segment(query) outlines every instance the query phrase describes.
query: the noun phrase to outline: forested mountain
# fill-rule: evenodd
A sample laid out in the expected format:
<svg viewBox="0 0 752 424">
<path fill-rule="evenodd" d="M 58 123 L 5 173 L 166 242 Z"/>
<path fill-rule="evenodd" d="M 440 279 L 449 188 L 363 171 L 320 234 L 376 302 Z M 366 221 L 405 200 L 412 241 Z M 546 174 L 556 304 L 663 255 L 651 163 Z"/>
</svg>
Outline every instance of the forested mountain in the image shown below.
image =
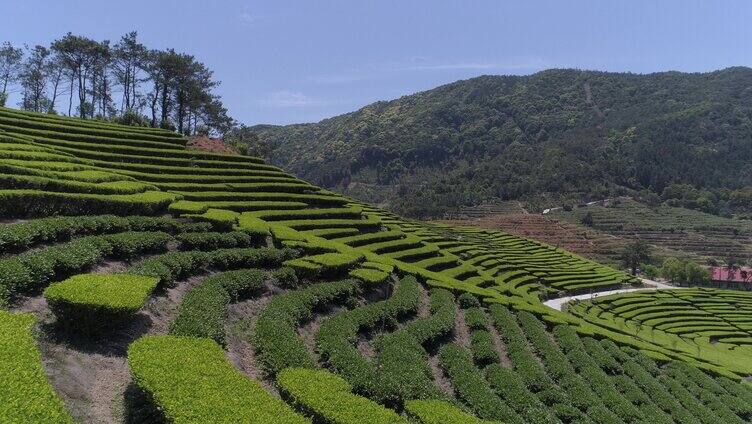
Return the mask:
<svg viewBox="0 0 752 424">
<path fill-rule="evenodd" d="M 413 216 L 437 216 L 455 207 L 497 200 L 522 199 L 534 209 L 565 202 L 575 202 L 618 194 L 634 194 L 652 202 L 664 201 L 723 215 L 752 203 L 752 68 L 736 67 L 708 73 L 665 72 L 645 75 L 572 70 L 548 70 L 528 76 L 483 76 L 450 84 L 388 102 L 378 102 L 354 112 L 310 124 L 251 127 L 263 144 L 272 145 L 271 160 L 304 178 L 364 200 L 380 203 L 398 212 Z"/>
</svg>

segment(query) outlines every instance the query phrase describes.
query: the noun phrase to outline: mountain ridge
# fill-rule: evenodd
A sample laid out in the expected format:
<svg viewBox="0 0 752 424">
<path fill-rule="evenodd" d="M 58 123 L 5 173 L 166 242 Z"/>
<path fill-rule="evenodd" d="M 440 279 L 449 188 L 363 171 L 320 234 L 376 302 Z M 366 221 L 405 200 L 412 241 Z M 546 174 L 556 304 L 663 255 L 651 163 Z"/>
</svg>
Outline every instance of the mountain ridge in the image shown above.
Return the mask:
<svg viewBox="0 0 752 424">
<path fill-rule="evenodd" d="M 453 208 L 497 200 L 526 200 L 535 210 L 557 202 L 576 202 L 601 196 L 641 193 L 660 196 L 670 184 L 688 184 L 711 201 L 713 212 L 726 212 L 733 207 L 723 190 L 737 190 L 752 184 L 752 173 L 743 165 L 752 158 L 752 68 L 734 67 L 706 73 L 663 72 L 648 74 L 552 69 L 525 76 L 481 76 L 446 84 L 433 89 L 365 106 L 358 110 L 313 123 L 280 126 L 260 125 L 250 127 L 263 142 L 274 147 L 269 160 L 315 183 L 339 190 L 361 200 L 384 204 L 399 213 L 420 217 L 437 216 Z M 723 170 L 713 165 L 718 162 L 726 164 Z"/>
</svg>

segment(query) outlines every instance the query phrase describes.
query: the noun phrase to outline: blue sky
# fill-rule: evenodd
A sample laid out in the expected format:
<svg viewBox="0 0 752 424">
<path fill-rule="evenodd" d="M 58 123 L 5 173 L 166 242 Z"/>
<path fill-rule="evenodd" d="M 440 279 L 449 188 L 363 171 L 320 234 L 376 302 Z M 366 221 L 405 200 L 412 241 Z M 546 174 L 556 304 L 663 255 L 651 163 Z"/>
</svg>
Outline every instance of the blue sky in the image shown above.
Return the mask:
<svg viewBox="0 0 752 424">
<path fill-rule="evenodd" d="M 62 1 L 0 0 L 0 40 L 18 44 L 46 44 L 70 31 L 97 39 L 115 40 L 128 31 L 137 30 L 143 42 L 151 48 L 174 48 L 194 55 L 213 69 L 222 86 L 218 89 L 234 118 L 248 124 L 310 122 L 354 110 L 377 100 L 387 100 L 460 79 L 486 74 L 527 74 L 547 68 L 564 67 L 645 73 L 666 70 L 705 71 L 736 65 L 750 65 L 752 53 L 748 43 L 752 38 L 752 1 L 542 1 L 430 0 L 332 1 L 149 0 L 112 1 L 68 0 Z"/>
</svg>

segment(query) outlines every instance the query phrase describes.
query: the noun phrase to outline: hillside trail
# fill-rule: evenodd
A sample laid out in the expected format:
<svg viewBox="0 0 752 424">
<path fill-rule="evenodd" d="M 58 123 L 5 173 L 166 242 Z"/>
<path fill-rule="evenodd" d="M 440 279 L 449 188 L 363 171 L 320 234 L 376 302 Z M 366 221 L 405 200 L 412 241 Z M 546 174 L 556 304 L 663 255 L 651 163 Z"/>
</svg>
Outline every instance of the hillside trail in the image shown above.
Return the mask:
<svg viewBox="0 0 752 424">
<path fill-rule="evenodd" d="M 619 294 L 641 291 L 673 289 L 683 289 L 687 287 L 679 287 L 656 281 L 651 280 L 644 278 L 639 278 L 647 287 L 628 289 L 620 289 L 597 292 L 579 295 L 561 297 L 547 300 L 543 304 L 553 309 L 561 311 L 568 302 L 575 300 L 589 300 L 608 295 Z"/>
</svg>

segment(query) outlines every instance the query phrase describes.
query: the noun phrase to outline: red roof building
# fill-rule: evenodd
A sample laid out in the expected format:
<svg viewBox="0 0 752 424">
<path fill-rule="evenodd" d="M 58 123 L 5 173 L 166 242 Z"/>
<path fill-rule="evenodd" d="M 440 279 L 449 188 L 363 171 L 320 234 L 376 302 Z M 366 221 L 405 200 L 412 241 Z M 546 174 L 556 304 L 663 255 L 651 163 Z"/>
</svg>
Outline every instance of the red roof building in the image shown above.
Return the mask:
<svg viewBox="0 0 752 424">
<path fill-rule="evenodd" d="M 748 284 L 752 285 L 752 268 L 746 267 L 742 267 L 731 270 L 725 267 L 710 267 L 711 277 L 711 281 L 715 283 L 725 283 Z"/>
</svg>

